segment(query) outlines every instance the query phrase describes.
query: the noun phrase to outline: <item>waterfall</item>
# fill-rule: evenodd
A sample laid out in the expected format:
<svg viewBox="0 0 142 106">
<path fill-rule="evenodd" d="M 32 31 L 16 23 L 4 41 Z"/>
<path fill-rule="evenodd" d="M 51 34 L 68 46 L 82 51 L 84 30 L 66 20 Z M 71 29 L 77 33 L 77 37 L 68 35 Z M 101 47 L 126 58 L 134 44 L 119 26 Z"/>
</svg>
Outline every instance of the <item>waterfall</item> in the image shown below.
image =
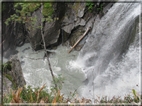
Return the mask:
<svg viewBox="0 0 142 106">
<path fill-rule="evenodd" d="M 133 88 L 134 88 L 139 91 L 140 83 L 140 66 L 139 62 L 140 60 L 139 58 L 140 50 L 139 46 L 134 46 L 134 42 L 138 42 L 140 40 L 136 40 L 134 39 L 140 37 L 140 35 L 137 30 L 139 19 L 139 15 L 141 14 L 140 9 L 140 4 L 138 3 L 115 3 L 109 10 L 106 15 L 101 18 L 103 19 L 96 19 L 90 35 L 89 36 L 86 41 L 86 43 L 80 52 L 77 60 L 78 66 L 82 67 L 82 71 L 86 74 L 86 78 L 84 86 L 80 87 L 81 91 L 81 95 L 86 97 L 86 95 L 91 98 L 95 95 L 101 96 L 112 96 L 117 95 L 124 96 L 126 93 L 126 89 L 129 94 Z"/>
<path fill-rule="evenodd" d="M 115 3 L 101 19 L 99 17 L 95 18 L 95 21 L 91 31 L 88 35 L 88 37 L 84 46 L 80 52 L 76 51 L 72 51 L 69 55 L 68 52 L 70 48 L 61 45 L 50 54 L 49 57 L 51 64 L 55 77 L 61 74 L 65 80 L 63 83 L 63 87 L 61 92 L 66 95 L 76 90 L 80 93 L 79 97 L 80 96 L 91 99 L 95 97 L 107 96 L 111 98 L 113 96 L 124 96 L 131 93 L 132 89 L 135 89 L 139 94 L 141 91 L 141 70 L 140 57 L 141 51 L 140 53 L 141 46 L 140 42 L 141 38 L 140 26 L 141 24 L 139 15 L 141 14 L 141 10 L 140 3 Z M 33 87 L 40 87 L 45 84 L 47 89 L 49 89 L 53 86 L 52 81 L 52 77 L 48 65 L 47 59 L 44 59 L 44 50 L 36 51 L 32 50 L 32 48 L 29 43 L 28 43 L 16 48 L 18 57 L 21 63 L 22 70 L 27 84 Z M 3 58 L 3 62 L 7 62 L 7 59 Z"/>
</svg>

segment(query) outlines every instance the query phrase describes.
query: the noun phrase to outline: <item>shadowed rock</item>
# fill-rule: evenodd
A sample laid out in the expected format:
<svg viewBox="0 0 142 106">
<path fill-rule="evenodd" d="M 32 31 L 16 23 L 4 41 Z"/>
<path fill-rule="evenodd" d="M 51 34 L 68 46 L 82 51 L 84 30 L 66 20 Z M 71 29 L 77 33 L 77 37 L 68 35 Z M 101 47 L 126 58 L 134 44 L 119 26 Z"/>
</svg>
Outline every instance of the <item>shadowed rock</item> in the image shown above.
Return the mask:
<svg viewBox="0 0 142 106">
<path fill-rule="evenodd" d="M 13 88 L 22 87 L 27 84 L 26 83 L 26 82 L 23 75 L 21 66 L 20 61 L 16 58 L 18 57 L 14 56 L 10 59 L 11 60 L 4 64 L 7 64 L 7 66 L 3 68 L 3 75 L 7 78 L 12 82 L 12 86 Z"/>
</svg>

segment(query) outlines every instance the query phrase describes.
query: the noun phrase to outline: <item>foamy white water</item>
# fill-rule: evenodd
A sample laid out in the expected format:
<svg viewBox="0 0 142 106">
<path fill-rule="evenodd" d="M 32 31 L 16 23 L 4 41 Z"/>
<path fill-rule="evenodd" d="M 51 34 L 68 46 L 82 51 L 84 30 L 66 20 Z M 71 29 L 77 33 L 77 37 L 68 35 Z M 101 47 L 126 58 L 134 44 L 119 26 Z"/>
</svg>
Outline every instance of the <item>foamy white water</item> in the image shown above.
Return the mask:
<svg viewBox="0 0 142 106">
<path fill-rule="evenodd" d="M 118 97 L 119 96 L 124 97 L 125 95 L 132 94 L 132 89 L 135 89 L 140 95 L 141 93 L 141 78 L 140 61 L 140 49 L 139 47 L 135 47 L 131 46 L 129 49 L 128 53 L 123 57 L 123 59 L 118 65 L 114 66 L 110 64 L 109 65 L 109 66 L 104 73 L 101 74 L 96 77 L 92 84 L 94 86 L 85 86 L 85 85 L 80 87 L 80 93 L 84 98 L 84 96 L 91 99 L 93 98 L 97 98 L 97 96 L 101 97 L 102 96 L 107 96 L 110 98 L 114 96 Z M 93 74 L 92 75 L 93 77 Z"/>
<path fill-rule="evenodd" d="M 113 60 L 120 56 L 119 52 L 124 46 L 120 44 L 125 42 L 124 40 L 129 37 L 129 35 L 124 32 L 129 32 L 129 27 L 131 27 L 134 21 L 133 21 L 140 13 L 140 5 L 131 3 L 130 4 L 118 3 L 109 10 L 107 15 L 102 18 L 102 20 L 98 20 L 94 25 L 92 32 L 89 39 L 88 39 L 86 44 L 85 49 L 80 52 L 79 57 L 77 51 L 74 51 L 69 54 L 68 53 L 69 48 L 64 46 L 59 46 L 56 50 L 52 50 L 53 54 L 50 55 L 50 59 L 52 68 L 55 76 L 61 74 L 64 79 L 65 79 L 63 85 L 62 91 L 65 95 L 76 90 L 79 92 L 80 96 L 92 99 L 103 96 L 107 96 L 110 98 L 114 96 L 120 96 L 122 97 L 128 94 L 131 94 L 133 88 L 139 93 L 141 93 L 141 75 L 140 62 L 140 47 L 138 47 L 142 45 L 137 46 L 131 45 L 126 53 L 121 60 L 117 62 Z M 33 87 L 40 87 L 44 84 L 46 84 L 48 90 L 53 84 L 51 83 L 52 79 L 51 74 L 49 70 L 48 64 L 46 59 L 43 59 L 44 55 L 44 51 L 43 50 L 35 52 L 31 48 L 30 44 L 26 44 L 21 47 L 18 47 L 17 50 L 19 51 L 18 56 L 21 62 L 23 72 L 27 85 L 31 85 Z M 83 83 L 83 82 L 87 78 L 89 81 L 88 85 Z M 124 35 L 127 34 L 127 36 L 125 37 Z M 77 56 L 79 58 L 76 60 Z M 114 65 L 113 62 L 116 62 Z M 102 61 L 107 60 L 104 62 Z"/>
<path fill-rule="evenodd" d="M 48 67 L 48 63 L 46 59 L 43 59 L 44 55 L 44 51 L 43 50 L 39 51 L 36 52 L 32 50 L 30 44 L 26 44 L 21 47 L 16 49 L 19 51 L 18 56 L 19 60 L 20 59 L 22 66 L 23 74 L 25 78 L 28 87 L 28 85 L 29 85 L 33 87 L 41 87 L 45 83 L 48 89 L 54 85 L 51 83 L 52 79 L 50 71 Z M 81 84 L 82 84 L 83 80 L 85 80 L 84 75 L 79 69 L 74 68 L 74 65 L 72 65 L 72 62 L 75 61 L 78 53 L 77 51 L 74 51 L 69 54 L 68 53 L 69 48 L 64 46 L 59 46 L 56 50 L 52 50 L 53 53 L 50 54 L 50 58 L 51 66 L 56 77 L 59 75 L 60 75 L 65 79 L 63 84 L 62 91 L 63 93 L 68 94 L 73 91 L 78 89 Z"/>
<path fill-rule="evenodd" d="M 136 20 L 141 13 L 140 7 L 141 7 L 139 3 L 116 3 L 108 12 L 104 17 L 97 22 L 97 26 L 95 23 L 91 33 L 86 41 L 86 43 L 82 49 L 78 57 L 76 65 L 77 64 L 81 64 L 82 70 L 86 75 L 86 80 L 84 85 L 80 87 L 80 95 L 91 99 L 96 98 L 97 96 L 101 97 L 102 96 L 106 96 L 111 98 L 113 96 L 120 96 L 122 97 L 128 94 L 132 94 L 132 89 L 134 89 L 138 92 L 141 93 L 141 89 L 140 91 L 141 85 L 141 79 L 140 58 L 140 45 L 141 47 L 140 43 L 139 46 L 134 46 L 134 44 L 130 43 L 133 37 L 133 39 L 137 37 L 137 33 L 140 33 L 134 30 L 137 26 L 137 22 Z M 140 39 L 140 34 L 138 38 Z M 124 55 L 122 58 L 122 53 Z M 138 44 L 138 41 L 134 41 L 137 42 Z"/>
</svg>

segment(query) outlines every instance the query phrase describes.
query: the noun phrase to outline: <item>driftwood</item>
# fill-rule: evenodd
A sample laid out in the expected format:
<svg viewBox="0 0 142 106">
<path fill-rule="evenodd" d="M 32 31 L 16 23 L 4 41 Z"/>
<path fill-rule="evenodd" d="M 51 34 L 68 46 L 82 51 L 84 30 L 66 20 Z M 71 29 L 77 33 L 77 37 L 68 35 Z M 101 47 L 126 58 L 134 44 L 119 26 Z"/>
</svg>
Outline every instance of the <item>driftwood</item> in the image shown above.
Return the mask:
<svg viewBox="0 0 142 106">
<path fill-rule="evenodd" d="M 47 58 L 49 69 L 51 73 L 53 81 L 54 81 L 55 87 L 56 89 L 57 87 L 57 83 L 56 85 L 55 77 L 53 73 L 53 70 L 52 70 L 49 58 L 49 56 L 46 49 L 46 45 L 44 37 L 43 28 L 43 22 L 41 20 L 41 31 L 42 39 L 44 47 L 45 54 Z M 42 15 L 43 6 L 42 2 L 41 5 L 41 13 Z"/>
<path fill-rule="evenodd" d="M 80 38 L 73 46 L 68 52 L 69 54 L 77 45 L 85 36 L 91 28 L 90 26 L 88 29 L 87 27 L 87 30 L 85 32 Z"/>
</svg>

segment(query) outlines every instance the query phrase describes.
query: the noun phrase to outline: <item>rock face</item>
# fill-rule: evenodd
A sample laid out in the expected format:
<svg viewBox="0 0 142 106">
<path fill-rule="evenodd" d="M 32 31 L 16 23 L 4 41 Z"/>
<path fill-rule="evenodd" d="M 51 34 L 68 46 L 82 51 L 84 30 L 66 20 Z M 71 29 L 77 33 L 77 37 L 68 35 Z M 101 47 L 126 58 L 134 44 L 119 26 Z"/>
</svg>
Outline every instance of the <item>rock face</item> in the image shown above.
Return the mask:
<svg viewBox="0 0 142 106">
<path fill-rule="evenodd" d="M 69 38 L 69 45 L 73 46 L 75 43 L 85 31 L 86 27 L 88 27 L 87 25 L 87 21 L 89 20 L 85 19 L 86 17 L 84 17 L 85 15 L 86 4 L 84 3 L 68 3 L 67 11 L 66 11 L 62 24 L 63 28 L 62 26 L 63 34 L 62 32 L 63 38 L 67 38 L 63 40 L 65 41 L 64 42 L 68 40 Z M 82 46 L 82 44 L 80 45 L 81 44 L 77 45 L 75 49 L 78 50 L 80 50 Z M 88 17 L 89 19 L 90 17 L 90 16 Z"/>
<path fill-rule="evenodd" d="M 7 94 L 11 92 L 8 91 L 10 91 L 12 87 L 12 83 L 9 79 L 4 76 L 3 77 L 3 94 Z"/>
<path fill-rule="evenodd" d="M 67 39 L 63 41 L 69 41 L 69 45 L 72 46 L 74 45 L 76 41 L 80 38 L 88 27 L 92 27 L 93 23 L 95 19 L 95 14 L 94 14 L 89 11 L 87 11 L 86 4 L 87 3 L 69 3 L 63 20 L 62 25 L 63 26 L 62 29 L 64 33 L 63 34 L 63 38 L 65 38 Z M 80 50 L 84 44 L 86 39 L 86 36 L 75 48 L 76 50 Z M 64 36 L 68 36 L 69 37 L 64 37 Z"/>
<path fill-rule="evenodd" d="M 66 2 L 67 3 L 59 2 L 56 3 L 53 3 L 53 9 L 54 11 L 51 17 L 53 21 L 47 22 L 49 21 L 43 21 L 43 18 L 45 18 L 41 12 L 41 8 L 38 9 L 31 13 L 30 17 L 31 19 L 27 22 L 25 24 L 11 23 L 11 24 L 7 26 L 3 23 L 2 23 L 3 29 L 2 28 L 3 42 L 2 44 L 3 48 L 4 56 L 8 58 L 12 53 L 12 55 L 18 52 L 14 49 L 18 46 L 22 46 L 28 38 L 28 40 L 34 50 L 38 50 L 43 49 L 43 45 L 41 33 L 41 22 L 43 22 L 43 30 L 45 41 L 47 47 L 52 46 L 56 46 L 60 44 L 61 42 L 64 43 L 68 40 L 70 46 L 74 46 L 73 45 L 82 35 L 88 27 L 93 27 L 94 20 L 95 20 L 97 15 L 101 16 L 99 17 L 101 18 L 103 14 L 105 14 L 113 4 L 111 3 L 103 3 L 97 2 L 99 3 L 94 3 L 94 8 L 93 6 L 92 11 L 89 11 L 87 6 L 85 2 L 74 2 L 70 3 Z M 8 9 L 3 12 L 2 18 L 2 22 L 4 22 L 5 22 L 8 17 L 10 17 L 10 15 L 15 13 L 15 11 L 13 8 L 13 4 L 12 3 L 8 5 L 7 4 L 8 8 L 12 8 L 10 11 L 11 11 L 9 15 L 5 14 L 5 13 L 10 10 Z M 75 49 L 80 50 L 84 44 L 86 39 L 85 37 L 77 46 Z M 104 6 L 103 9 L 98 11 L 97 9 L 101 8 L 102 4 Z"/>
<path fill-rule="evenodd" d="M 61 22 L 62 18 L 64 15 L 65 8 L 65 4 L 63 3 L 57 3 L 53 4 L 54 11 L 53 16 L 54 14 L 53 20 L 49 22 L 47 21 L 42 24 L 44 24 L 43 28 L 44 38 L 45 36 L 45 41 L 47 48 L 50 45 L 54 44 L 58 42 L 58 39 L 60 34 Z M 43 45 L 41 33 L 41 26 L 40 28 L 42 20 L 44 17 L 42 13 L 41 12 L 41 8 L 37 10 L 38 11 L 33 12 L 32 16 L 33 20 L 35 18 L 34 24 L 32 25 L 31 26 L 32 21 L 31 23 L 27 23 L 26 26 L 27 31 L 28 29 L 28 34 L 32 48 L 35 50 L 38 50 L 43 48 Z"/>
<path fill-rule="evenodd" d="M 84 26 L 86 22 L 85 21 L 85 20 L 81 18 L 84 16 L 85 4 L 86 3 L 71 3 L 69 4 L 68 5 L 67 10 L 64 17 L 62 24 L 63 27 L 62 28 L 66 33 L 70 34 L 72 30 L 76 27 L 80 25 L 83 26 Z"/>
<path fill-rule="evenodd" d="M 41 27 L 40 29 L 41 23 L 41 21 L 43 17 L 41 14 L 41 9 L 37 9 L 39 10 L 34 11 L 32 15 L 31 16 L 33 20 L 29 20 L 31 21 L 25 24 L 26 28 L 27 32 L 28 30 L 28 35 L 30 43 L 33 49 L 36 50 L 41 48 L 41 39 L 42 41 L 41 34 L 41 29 L 40 31 Z"/>
<path fill-rule="evenodd" d="M 3 72 L 4 76 L 9 79 L 12 83 L 12 87 L 16 88 L 19 87 L 24 87 L 22 86 L 26 85 L 26 83 L 23 75 L 22 70 L 20 63 L 20 61 L 14 56 L 13 56 L 10 61 L 9 60 L 6 64 L 10 65 L 9 68 L 4 69 Z"/>
<path fill-rule="evenodd" d="M 6 8 L 2 9 L 2 34 L 1 39 L 2 37 L 2 42 L 0 44 L 1 46 L 0 47 L 1 51 L 2 49 L 3 55 L 5 58 L 9 58 L 11 54 L 12 55 L 13 55 L 17 53 L 18 52 L 14 49 L 18 46 L 22 46 L 24 43 L 26 39 L 25 32 L 26 32 L 24 28 L 24 26 L 25 25 L 14 22 L 9 22 L 9 25 L 7 25 L 5 24 L 6 20 L 10 17 L 10 15 L 14 14 L 15 12 L 13 5 L 15 3 L 4 3 L 3 1 L 3 7 L 4 7 Z"/>
</svg>

